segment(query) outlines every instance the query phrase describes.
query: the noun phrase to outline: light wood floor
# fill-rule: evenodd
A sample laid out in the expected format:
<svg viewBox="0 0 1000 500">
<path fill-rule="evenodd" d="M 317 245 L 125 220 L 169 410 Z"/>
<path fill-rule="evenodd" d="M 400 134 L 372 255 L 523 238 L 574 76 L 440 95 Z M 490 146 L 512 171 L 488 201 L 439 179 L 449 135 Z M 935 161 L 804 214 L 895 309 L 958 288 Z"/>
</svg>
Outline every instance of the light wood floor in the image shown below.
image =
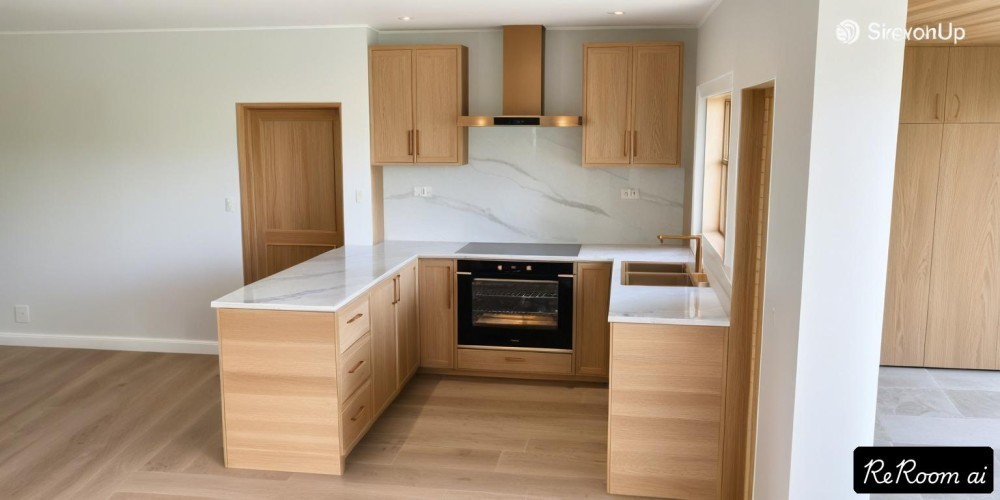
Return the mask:
<svg viewBox="0 0 1000 500">
<path fill-rule="evenodd" d="M 238 498 L 242 499 L 313 498 L 603 498 L 605 494 L 607 415 L 607 387 L 602 385 L 457 378 L 417 375 L 350 457 L 343 477 L 229 469 L 223 468 L 217 358 L 212 356 L 59 349 L 0 347 L 0 498 Z"/>
</svg>

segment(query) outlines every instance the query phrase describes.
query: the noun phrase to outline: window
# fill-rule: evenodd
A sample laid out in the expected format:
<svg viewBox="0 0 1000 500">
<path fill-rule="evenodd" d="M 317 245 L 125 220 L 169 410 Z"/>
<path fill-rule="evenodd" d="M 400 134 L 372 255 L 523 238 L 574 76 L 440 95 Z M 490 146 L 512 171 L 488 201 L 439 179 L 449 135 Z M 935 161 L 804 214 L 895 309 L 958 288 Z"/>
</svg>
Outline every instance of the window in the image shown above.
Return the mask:
<svg viewBox="0 0 1000 500">
<path fill-rule="evenodd" d="M 706 104 L 705 156 L 704 161 L 705 169 L 703 199 L 703 234 L 707 243 L 722 255 L 725 246 L 726 220 L 728 194 L 729 162 L 731 115 L 731 97 L 729 93 L 709 98 Z"/>
</svg>

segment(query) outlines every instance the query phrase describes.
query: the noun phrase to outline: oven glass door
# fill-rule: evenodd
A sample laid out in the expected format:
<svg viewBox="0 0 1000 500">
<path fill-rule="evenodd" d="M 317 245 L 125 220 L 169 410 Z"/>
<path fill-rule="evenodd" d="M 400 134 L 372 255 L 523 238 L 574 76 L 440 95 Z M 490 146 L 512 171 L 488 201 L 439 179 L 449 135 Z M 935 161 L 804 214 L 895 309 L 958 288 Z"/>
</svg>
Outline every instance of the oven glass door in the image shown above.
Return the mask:
<svg viewBox="0 0 1000 500">
<path fill-rule="evenodd" d="M 538 330 L 559 330 L 559 282 L 554 280 L 524 280 L 477 278 L 472 281 L 472 293 L 471 316 L 473 326 L 478 327 L 511 328 L 526 328 Z"/>
</svg>

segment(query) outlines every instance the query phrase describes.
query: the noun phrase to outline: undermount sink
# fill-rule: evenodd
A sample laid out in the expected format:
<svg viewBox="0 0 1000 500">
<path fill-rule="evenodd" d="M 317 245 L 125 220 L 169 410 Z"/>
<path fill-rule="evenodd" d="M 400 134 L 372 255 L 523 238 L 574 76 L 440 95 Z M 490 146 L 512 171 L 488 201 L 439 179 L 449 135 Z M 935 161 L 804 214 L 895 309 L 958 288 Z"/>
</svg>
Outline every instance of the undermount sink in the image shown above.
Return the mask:
<svg viewBox="0 0 1000 500">
<path fill-rule="evenodd" d="M 622 284 L 628 286 L 694 287 L 709 287 L 707 276 L 703 273 L 693 273 L 688 271 L 688 265 L 683 263 L 644 262 L 624 262 L 622 269 Z"/>
</svg>

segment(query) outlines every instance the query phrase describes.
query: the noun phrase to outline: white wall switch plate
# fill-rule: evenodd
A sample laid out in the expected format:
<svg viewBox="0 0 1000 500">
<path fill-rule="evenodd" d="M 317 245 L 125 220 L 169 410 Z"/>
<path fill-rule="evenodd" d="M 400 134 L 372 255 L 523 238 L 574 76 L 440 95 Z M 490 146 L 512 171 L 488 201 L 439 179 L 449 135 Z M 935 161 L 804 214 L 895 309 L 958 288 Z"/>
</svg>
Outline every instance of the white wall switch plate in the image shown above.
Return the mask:
<svg viewBox="0 0 1000 500">
<path fill-rule="evenodd" d="M 637 189 L 631 188 L 621 188 L 621 199 L 626 200 L 639 200 L 639 193 Z"/>
<path fill-rule="evenodd" d="M 228 212 L 233 212 L 234 210 L 234 202 L 232 198 L 227 197 L 226 199 L 225 197 L 225 211 Z"/>
<path fill-rule="evenodd" d="M 430 186 L 414 186 L 413 191 L 413 195 L 416 197 L 431 197 L 432 189 Z"/>
<path fill-rule="evenodd" d="M 356 203 L 362 203 L 364 199 L 364 195 L 362 191 L 360 190 L 356 190 L 355 193 L 355 199 Z"/>
<path fill-rule="evenodd" d="M 25 305 L 14 305 L 15 315 L 15 322 L 20 323 L 30 323 L 30 310 L 29 306 Z"/>
</svg>

